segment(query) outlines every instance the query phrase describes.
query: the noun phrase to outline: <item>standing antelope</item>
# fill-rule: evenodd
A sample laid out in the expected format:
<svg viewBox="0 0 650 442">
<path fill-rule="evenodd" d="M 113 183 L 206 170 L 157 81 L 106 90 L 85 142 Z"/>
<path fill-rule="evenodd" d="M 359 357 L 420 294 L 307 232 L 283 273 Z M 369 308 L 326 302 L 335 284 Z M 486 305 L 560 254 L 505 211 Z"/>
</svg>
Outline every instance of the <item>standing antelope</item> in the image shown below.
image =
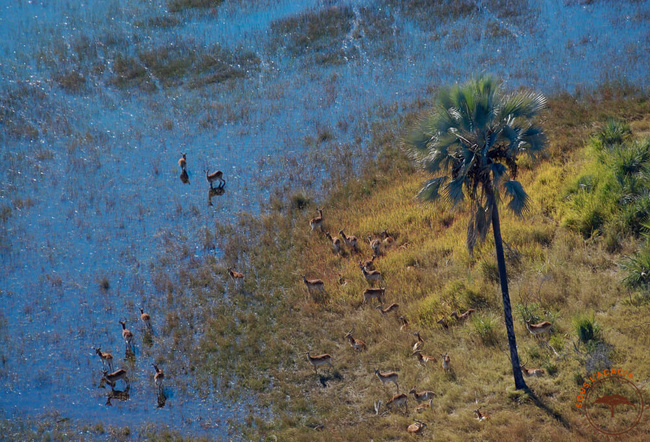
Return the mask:
<svg viewBox="0 0 650 442">
<path fill-rule="evenodd" d="M 451 317 L 455 319 L 459 322 L 462 322 L 469 318 L 475 311 L 475 309 L 471 308 L 473 309 L 469 309 L 464 313 L 460 315 L 459 316 L 457 311 L 452 312 L 450 316 Z"/>
<path fill-rule="evenodd" d="M 436 358 L 432 356 L 424 355 L 421 352 L 421 350 L 416 350 L 411 354 L 416 356 L 420 364 L 424 366 L 425 365 L 430 361 L 436 362 Z"/>
<path fill-rule="evenodd" d="M 392 304 L 385 308 L 383 308 L 383 304 L 381 304 L 375 307 L 375 308 L 380 310 L 380 312 L 384 315 L 391 312 L 395 311 L 399 308 L 399 304 L 395 303 L 392 303 Z"/>
<path fill-rule="evenodd" d="M 122 335 L 126 345 L 127 349 L 132 349 L 132 346 L 133 334 L 130 330 L 126 328 L 125 323 L 125 321 L 119 321 L 122 327 Z"/>
<path fill-rule="evenodd" d="M 344 240 L 347 246 L 353 250 L 351 251 L 358 251 L 357 244 L 357 240 L 356 236 L 348 236 L 345 234 L 343 230 L 339 230 L 339 234 Z"/>
<path fill-rule="evenodd" d="M 530 333 L 536 336 L 543 334 L 548 332 L 550 335 L 550 330 L 552 326 L 551 322 L 545 321 L 541 322 L 537 324 L 531 324 L 530 321 L 526 321 L 526 326 Z"/>
<path fill-rule="evenodd" d="M 418 338 L 418 339 L 414 345 L 413 346 L 413 352 L 416 352 L 421 350 L 423 346 L 424 342 L 422 338 L 421 337 L 419 332 L 414 333 L 412 334 Z"/>
<path fill-rule="evenodd" d="M 219 170 L 216 171 L 210 174 L 208 169 L 205 171 L 206 175 L 206 179 L 210 185 L 211 188 L 213 188 L 213 184 L 216 180 L 220 182 L 219 186 L 223 187 L 224 186 L 226 182 L 223 178 L 223 172 Z"/>
<path fill-rule="evenodd" d="M 377 239 L 373 239 L 372 236 L 368 236 L 368 240 L 371 248 L 373 251 L 374 255 L 378 255 L 377 256 L 381 255 L 381 241 Z"/>
<path fill-rule="evenodd" d="M 448 354 L 447 353 L 443 354 L 445 355 L 441 354 L 442 360 L 442 368 L 446 371 L 444 372 L 449 372 L 451 368 L 450 363 L 450 358 Z"/>
<path fill-rule="evenodd" d="M 349 340 L 351 345 L 354 349 L 356 351 L 368 350 L 367 349 L 367 347 L 364 341 L 357 339 L 355 339 L 352 335 L 352 330 L 350 330 L 345 336 L 345 338 Z"/>
<path fill-rule="evenodd" d="M 329 231 L 328 230 L 325 234 L 332 244 L 334 254 L 339 254 L 342 250 L 341 245 L 342 247 L 342 243 L 339 237 L 332 237 Z"/>
<path fill-rule="evenodd" d="M 235 271 L 231 268 L 230 267 L 227 269 L 229 274 L 235 283 L 236 286 L 240 286 L 243 284 L 244 278 L 244 274 L 240 272 Z"/>
<path fill-rule="evenodd" d="M 387 409 L 390 409 L 393 404 L 398 405 L 396 406 L 404 405 L 405 409 L 405 414 L 408 414 L 408 406 L 407 404 L 408 400 L 408 396 L 404 393 L 398 393 L 385 403 Z"/>
<path fill-rule="evenodd" d="M 119 369 L 109 374 L 107 370 L 103 370 L 103 375 L 100 384 L 102 388 L 104 383 L 108 383 L 111 387 L 113 390 L 118 380 L 124 380 L 128 388 L 129 384 L 129 381 L 127 377 L 127 373 L 125 369 Z"/>
<path fill-rule="evenodd" d="M 141 306 L 140 308 L 141 316 L 140 314 L 141 319 L 145 325 L 146 329 L 150 332 L 152 330 L 151 319 L 150 315 L 147 312 L 146 314 Z"/>
<path fill-rule="evenodd" d="M 159 368 L 156 364 L 152 364 L 155 370 L 154 379 L 154 381 L 159 390 L 159 392 L 162 391 L 163 387 L 164 374 L 163 370 Z"/>
<path fill-rule="evenodd" d="M 378 281 L 383 283 L 383 279 L 380 271 L 376 270 L 368 270 L 365 266 L 364 267 L 362 262 L 359 262 L 359 266 L 365 278 L 370 285 L 374 285 L 373 284 L 374 281 Z"/>
<path fill-rule="evenodd" d="M 416 400 L 418 404 L 422 402 L 431 400 L 433 399 L 435 395 L 433 391 L 426 391 L 418 392 L 416 391 L 416 387 L 414 386 L 409 392 L 409 394 L 413 394 L 413 395 Z"/>
<path fill-rule="evenodd" d="M 332 368 L 333 368 L 331 363 L 332 357 L 330 354 L 324 354 L 312 357 L 310 355 L 310 351 L 307 351 L 306 354 L 310 363 L 311 363 L 314 369 L 316 374 L 317 374 L 317 367 L 323 365 L 327 364 Z"/>
<path fill-rule="evenodd" d="M 377 255 L 374 255 L 373 253 L 373 256 L 371 258 L 364 261 L 362 261 L 363 266 L 367 268 L 369 270 L 374 270 L 374 261 L 377 257 Z"/>
<path fill-rule="evenodd" d="M 113 355 L 109 352 L 101 352 L 101 348 L 94 348 L 97 354 L 101 359 L 103 368 L 107 365 L 110 371 L 114 370 L 113 369 L 112 365 L 113 359 Z"/>
<path fill-rule="evenodd" d="M 324 292 L 325 290 L 323 281 L 319 279 L 307 279 L 305 275 L 301 275 L 305 284 L 307 287 L 309 294 L 313 295 L 313 292 L 316 291 Z"/>
<path fill-rule="evenodd" d="M 178 160 L 178 164 L 179 166 L 183 171 L 186 170 L 186 163 L 187 165 L 186 158 L 186 153 L 181 153 L 182 157 Z"/>
<path fill-rule="evenodd" d="M 398 379 L 398 374 L 395 372 L 381 372 L 377 369 L 376 368 L 375 373 L 376 375 L 379 379 L 384 385 L 388 382 L 392 382 L 394 383 L 396 387 L 398 392 L 399 392 Z"/>
<path fill-rule="evenodd" d="M 319 228 L 322 232 L 323 230 L 323 212 L 321 208 L 318 208 L 317 210 L 319 214 L 317 217 L 312 218 L 309 222 L 312 231 L 313 231 L 317 228 Z"/>
<path fill-rule="evenodd" d="M 408 433 L 413 434 L 417 434 L 421 432 L 427 425 L 424 423 L 420 421 L 416 421 L 415 423 L 409 425 L 407 429 Z"/>
<path fill-rule="evenodd" d="M 385 288 L 367 288 L 363 293 L 363 299 L 364 299 L 363 303 L 367 303 L 368 302 L 372 299 L 374 298 L 378 299 L 381 304 L 382 300 L 382 299 L 385 294 Z"/>
</svg>

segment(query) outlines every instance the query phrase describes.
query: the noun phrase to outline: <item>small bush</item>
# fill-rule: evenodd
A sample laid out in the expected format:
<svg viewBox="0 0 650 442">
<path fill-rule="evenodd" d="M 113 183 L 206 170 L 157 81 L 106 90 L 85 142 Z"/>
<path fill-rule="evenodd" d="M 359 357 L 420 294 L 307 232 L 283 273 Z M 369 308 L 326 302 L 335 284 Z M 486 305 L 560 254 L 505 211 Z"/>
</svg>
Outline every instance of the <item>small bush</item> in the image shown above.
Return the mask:
<svg viewBox="0 0 650 442">
<path fill-rule="evenodd" d="M 592 341 L 600 341 L 600 326 L 595 322 L 593 314 L 590 315 L 586 314 L 582 314 L 574 318 L 573 323 L 574 329 L 581 342 L 586 344 Z"/>
<path fill-rule="evenodd" d="M 498 342 L 498 335 L 496 331 L 496 322 L 493 316 L 473 315 L 472 318 L 472 322 L 475 330 L 480 337 L 482 341 L 485 345 L 496 345 Z"/>
</svg>

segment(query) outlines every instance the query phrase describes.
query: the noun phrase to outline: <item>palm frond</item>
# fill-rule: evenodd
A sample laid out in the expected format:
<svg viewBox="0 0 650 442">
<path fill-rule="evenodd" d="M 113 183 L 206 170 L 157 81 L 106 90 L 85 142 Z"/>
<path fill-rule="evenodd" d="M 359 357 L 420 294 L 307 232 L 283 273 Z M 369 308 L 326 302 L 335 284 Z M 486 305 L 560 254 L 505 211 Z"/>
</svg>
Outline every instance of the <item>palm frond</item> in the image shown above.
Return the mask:
<svg viewBox="0 0 650 442">
<path fill-rule="evenodd" d="M 463 189 L 465 181 L 465 175 L 460 175 L 455 179 L 451 180 L 445 187 L 446 195 L 449 200 L 454 206 L 460 203 L 464 200 L 464 193 Z"/>
<path fill-rule="evenodd" d="M 546 107 L 547 102 L 545 96 L 539 93 L 529 92 L 520 92 L 505 97 L 500 107 L 500 119 L 504 119 L 510 116 L 516 118 L 522 118 L 530 119 Z"/>
<path fill-rule="evenodd" d="M 468 222 L 466 241 L 466 245 L 471 257 L 473 254 L 473 250 L 476 244 L 477 240 L 477 230 L 476 225 L 475 212 L 470 212 L 470 218 Z"/>
<path fill-rule="evenodd" d="M 529 205 L 529 197 L 523 188 L 520 182 L 515 180 L 509 180 L 504 183 L 505 192 L 511 199 L 507 206 L 514 213 L 519 216 L 523 215 Z"/>
<path fill-rule="evenodd" d="M 417 198 L 428 201 L 432 201 L 437 200 L 440 196 L 440 189 L 447 179 L 447 176 L 441 176 L 427 181 L 424 186 L 417 195 Z"/>
</svg>

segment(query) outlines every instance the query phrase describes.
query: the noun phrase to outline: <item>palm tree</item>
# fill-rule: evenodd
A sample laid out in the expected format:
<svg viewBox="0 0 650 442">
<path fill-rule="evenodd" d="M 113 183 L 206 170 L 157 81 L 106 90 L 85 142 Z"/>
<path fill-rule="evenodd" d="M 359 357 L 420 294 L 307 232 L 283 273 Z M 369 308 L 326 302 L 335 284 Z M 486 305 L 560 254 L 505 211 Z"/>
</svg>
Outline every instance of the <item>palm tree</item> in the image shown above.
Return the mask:
<svg viewBox="0 0 650 442">
<path fill-rule="evenodd" d="M 469 198 L 471 215 L 467 231 L 467 248 L 472 252 L 477 240 L 484 240 L 491 224 L 493 229 L 508 340 L 516 389 L 528 389 L 522 375 L 515 338 L 499 218 L 498 205 L 502 192 L 509 200 L 507 207 L 520 217 L 528 207 L 529 199 L 521 184 L 516 180 L 518 155 L 526 153 L 533 157 L 545 147 L 546 139 L 542 130 L 533 124 L 532 119 L 546 105 L 546 99 L 540 94 L 529 92 L 506 94 L 501 91 L 500 82 L 489 76 L 483 76 L 471 80 L 462 86 L 458 85 L 443 89 L 438 93 L 433 112 L 408 139 L 426 170 L 437 176 L 428 181 L 417 196 L 427 200 L 434 200 L 443 195 L 455 206 Z"/>
</svg>

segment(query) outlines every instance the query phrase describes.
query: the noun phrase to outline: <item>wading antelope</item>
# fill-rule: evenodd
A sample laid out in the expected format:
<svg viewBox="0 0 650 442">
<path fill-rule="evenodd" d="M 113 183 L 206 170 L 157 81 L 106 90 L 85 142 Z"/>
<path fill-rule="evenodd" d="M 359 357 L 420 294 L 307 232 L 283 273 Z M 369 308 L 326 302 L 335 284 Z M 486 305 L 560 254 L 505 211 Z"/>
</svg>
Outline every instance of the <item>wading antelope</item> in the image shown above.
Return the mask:
<svg viewBox="0 0 650 442">
<path fill-rule="evenodd" d="M 370 285 L 373 285 L 374 281 L 378 281 L 383 283 L 383 279 L 380 271 L 376 270 L 369 270 L 365 267 L 361 261 L 360 260 L 359 265 L 359 266 L 365 278 Z"/>
<path fill-rule="evenodd" d="M 332 357 L 330 354 L 324 354 L 312 357 L 310 355 L 310 351 L 307 351 L 306 354 L 310 363 L 311 363 L 314 369 L 316 374 L 317 374 L 317 367 L 326 364 L 330 366 L 330 368 L 333 368 L 331 363 Z"/>
<path fill-rule="evenodd" d="M 394 396 L 389 400 L 385 404 L 387 409 L 391 409 L 392 405 L 394 404 L 397 406 L 404 405 L 405 409 L 405 414 L 408 414 L 408 406 L 407 404 L 408 400 L 408 396 L 404 393 L 399 393 Z"/>
<path fill-rule="evenodd" d="M 317 217 L 312 218 L 309 222 L 312 231 L 313 231 L 317 228 L 319 228 L 322 232 L 323 230 L 323 212 L 321 208 L 318 208 L 317 210 L 319 214 Z"/>
<path fill-rule="evenodd" d="M 179 168 L 180 166 L 182 170 L 186 170 L 186 163 L 187 165 L 186 158 L 186 153 L 181 153 L 182 156 L 178 161 Z"/>
<path fill-rule="evenodd" d="M 422 354 L 420 350 L 416 350 L 411 354 L 416 356 L 418 360 L 421 365 L 425 365 L 430 361 L 436 362 L 436 358 L 432 356 L 424 355 Z"/>
<path fill-rule="evenodd" d="M 381 313 L 385 315 L 386 314 L 395 311 L 399 308 L 399 304 L 396 303 L 392 303 L 392 304 L 385 308 L 383 308 L 383 304 L 376 306 L 376 309 L 379 309 Z"/>
<path fill-rule="evenodd" d="M 363 293 L 363 295 L 364 303 L 368 303 L 371 299 L 376 298 L 381 303 L 383 297 L 385 293 L 385 288 L 367 288 Z"/>
<path fill-rule="evenodd" d="M 352 335 L 352 330 L 350 330 L 345 336 L 346 339 L 348 339 L 352 347 L 357 351 L 367 350 L 367 347 L 364 341 L 357 339 L 355 339 Z"/>
<path fill-rule="evenodd" d="M 447 353 L 443 354 L 445 355 L 441 354 L 442 360 L 442 368 L 446 371 L 444 372 L 449 372 L 451 368 L 450 363 L 450 358 L 448 354 Z"/>
<path fill-rule="evenodd" d="M 421 350 L 423 346 L 424 342 L 422 338 L 421 337 L 419 332 L 414 333 L 412 334 L 418 338 L 418 339 L 414 345 L 413 346 L 413 352 L 416 352 Z"/>
<path fill-rule="evenodd" d="M 216 171 L 210 174 L 208 169 L 205 171 L 206 175 L 206 179 L 210 185 L 211 188 L 213 188 L 213 184 L 216 180 L 220 182 L 219 186 L 222 187 L 226 182 L 223 178 L 223 172 L 219 170 Z"/>
<path fill-rule="evenodd" d="M 374 255 L 380 256 L 381 252 L 381 241 L 377 239 L 373 239 L 372 236 L 368 236 L 368 240 L 371 248 L 373 251 Z"/>
<path fill-rule="evenodd" d="M 388 382 L 393 382 L 397 388 L 397 392 L 399 392 L 398 379 L 398 374 L 395 372 L 381 372 L 377 369 L 376 368 L 375 373 L 376 375 L 379 379 L 384 385 Z"/>
<path fill-rule="evenodd" d="M 342 229 L 341 231 L 340 229 L 339 234 L 344 240 L 347 246 L 351 248 L 353 252 L 354 251 L 358 251 L 357 246 L 357 240 L 356 236 L 347 236 Z"/>
<path fill-rule="evenodd" d="M 530 321 L 526 321 L 526 326 L 530 333 L 536 336 L 546 333 L 550 334 L 550 330 L 552 326 L 551 322 L 545 321 L 541 322 L 537 324 L 531 324 Z"/>
<path fill-rule="evenodd" d="M 141 319 L 145 325 L 145 326 L 147 329 L 147 330 L 151 331 L 152 328 L 150 315 L 147 312 L 146 314 L 141 306 L 140 308 L 141 316 L 140 314 Z"/>
<path fill-rule="evenodd" d="M 126 328 L 125 323 L 125 321 L 119 321 L 122 327 L 122 334 L 123 338 L 125 341 L 127 348 L 132 348 L 133 334 L 130 330 Z"/>
<path fill-rule="evenodd" d="M 459 322 L 462 322 L 469 318 L 475 311 L 475 309 L 469 309 L 464 313 L 460 315 L 459 316 L 457 311 L 452 312 L 450 316 L 455 319 Z"/>
<path fill-rule="evenodd" d="M 126 384 L 128 388 L 129 384 L 129 381 L 127 377 L 127 373 L 125 369 L 119 369 L 109 374 L 107 370 L 103 370 L 103 375 L 100 384 L 102 388 L 104 383 L 108 383 L 113 390 L 118 380 L 123 380 Z"/>
<path fill-rule="evenodd" d="M 409 327 L 409 323 L 406 317 L 404 316 L 399 316 L 398 319 L 399 320 L 401 324 L 400 329 L 402 331 L 407 330 Z"/>
<path fill-rule="evenodd" d="M 429 401 L 433 399 L 434 397 L 434 392 L 432 391 L 426 391 L 418 392 L 416 391 L 416 387 L 414 386 L 409 392 L 409 394 L 413 394 L 413 395 L 416 400 L 418 404 L 422 402 Z"/>
<path fill-rule="evenodd" d="M 156 364 L 152 364 L 155 370 L 154 379 L 154 381 L 159 390 L 160 391 L 161 391 L 163 387 L 164 373 L 162 369 L 158 368 Z"/>
<path fill-rule="evenodd" d="M 317 291 L 324 292 L 325 290 L 323 281 L 319 279 L 307 279 L 305 275 L 301 275 L 305 284 L 307 287 L 309 294 L 313 294 L 313 292 Z"/>
<path fill-rule="evenodd" d="M 228 272 L 231 277 L 237 286 L 243 283 L 244 278 L 244 274 L 233 270 L 233 269 L 229 267 Z"/>
<path fill-rule="evenodd" d="M 374 270 L 374 261 L 376 258 L 378 256 L 373 254 L 372 258 L 362 261 L 362 265 L 368 269 L 369 270 Z"/>
<path fill-rule="evenodd" d="M 331 241 L 333 249 L 334 254 L 339 254 L 341 251 L 342 242 L 341 242 L 340 238 L 336 237 L 332 237 L 329 231 L 325 233 L 326 237 Z"/>
<path fill-rule="evenodd" d="M 189 177 L 188 173 L 187 173 L 186 169 L 182 169 L 181 173 L 179 178 L 183 184 L 190 184 Z"/>
<path fill-rule="evenodd" d="M 107 365 L 109 369 L 109 370 L 113 370 L 112 366 L 113 358 L 112 354 L 109 352 L 101 352 L 101 348 L 94 348 L 97 354 L 101 358 L 102 362 L 103 368 Z"/>
<path fill-rule="evenodd" d="M 421 432 L 427 425 L 424 423 L 420 421 L 416 421 L 415 423 L 409 425 L 407 429 L 408 433 L 413 434 L 417 434 Z"/>
<path fill-rule="evenodd" d="M 481 422 L 490 418 L 489 417 L 487 414 L 481 412 L 479 407 L 478 409 L 474 410 L 474 413 L 476 413 L 478 422 Z"/>
<path fill-rule="evenodd" d="M 415 411 L 419 413 L 423 412 L 428 408 L 432 408 L 432 399 L 430 399 L 427 403 L 419 404 L 415 409 Z"/>
</svg>

